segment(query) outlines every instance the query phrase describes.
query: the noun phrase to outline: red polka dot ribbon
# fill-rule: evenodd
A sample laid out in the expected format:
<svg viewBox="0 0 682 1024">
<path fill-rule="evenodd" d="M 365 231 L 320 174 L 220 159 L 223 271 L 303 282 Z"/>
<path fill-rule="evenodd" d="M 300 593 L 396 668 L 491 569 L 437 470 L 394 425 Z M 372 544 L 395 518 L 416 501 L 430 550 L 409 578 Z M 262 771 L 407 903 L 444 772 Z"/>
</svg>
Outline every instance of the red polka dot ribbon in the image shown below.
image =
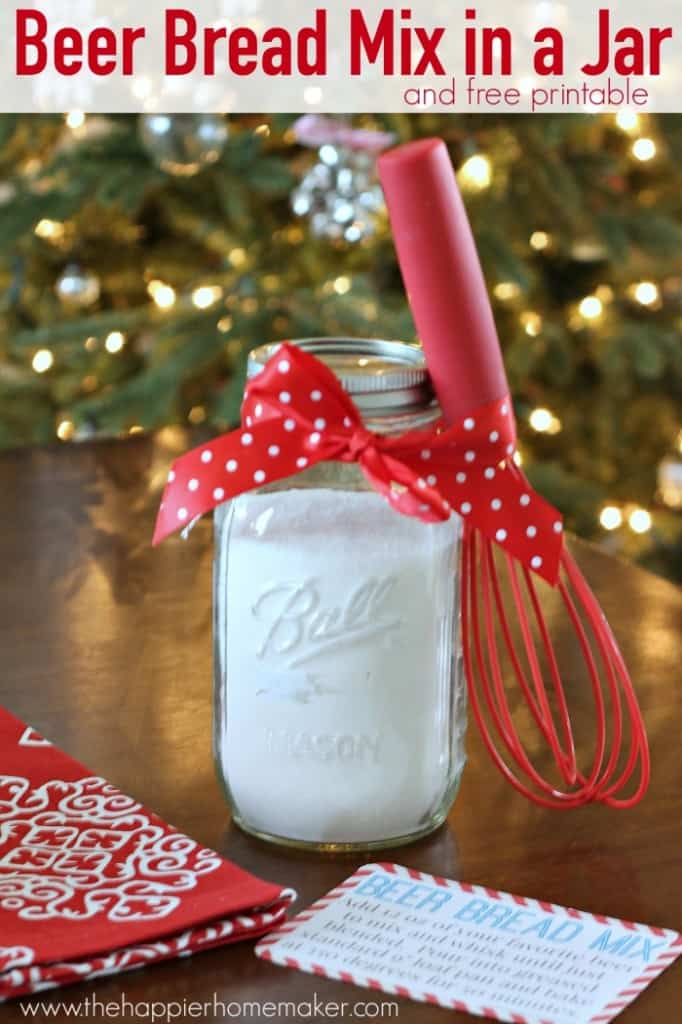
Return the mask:
<svg viewBox="0 0 682 1024">
<path fill-rule="evenodd" d="M 480 408 L 455 425 L 408 432 L 391 438 L 366 430 L 359 411 L 332 371 L 317 358 L 297 347 L 283 344 L 258 375 L 248 382 L 242 410 L 242 427 L 185 454 L 173 464 L 157 517 L 154 545 L 229 498 L 294 475 L 322 461 L 356 462 L 373 488 L 385 497 L 398 512 L 429 522 L 444 521 L 455 511 L 520 562 L 553 584 L 557 583 L 562 543 L 562 522 L 558 512 L 533 490 L 514 462 L 515 425 L 510 398 L 506 396 Z"/>
</svg>

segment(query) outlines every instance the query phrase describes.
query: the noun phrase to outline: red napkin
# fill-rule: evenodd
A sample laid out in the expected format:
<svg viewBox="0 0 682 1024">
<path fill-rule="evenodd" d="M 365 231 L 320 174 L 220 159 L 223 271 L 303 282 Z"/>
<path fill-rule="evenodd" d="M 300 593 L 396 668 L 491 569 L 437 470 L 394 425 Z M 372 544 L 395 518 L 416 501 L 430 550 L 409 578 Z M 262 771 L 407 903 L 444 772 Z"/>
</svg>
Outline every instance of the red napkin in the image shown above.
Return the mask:
<svg viewBox="0 0 682 1024">
<path fill-rule="evenodd" d="M 150 811 L 51 745 L 32 729 L 0 707 L 0 1000 L 125 970 L 248 938 L 257 938 L 282 921 L 296 893 L 253 876 L 169 826 Z"/>
</svg>

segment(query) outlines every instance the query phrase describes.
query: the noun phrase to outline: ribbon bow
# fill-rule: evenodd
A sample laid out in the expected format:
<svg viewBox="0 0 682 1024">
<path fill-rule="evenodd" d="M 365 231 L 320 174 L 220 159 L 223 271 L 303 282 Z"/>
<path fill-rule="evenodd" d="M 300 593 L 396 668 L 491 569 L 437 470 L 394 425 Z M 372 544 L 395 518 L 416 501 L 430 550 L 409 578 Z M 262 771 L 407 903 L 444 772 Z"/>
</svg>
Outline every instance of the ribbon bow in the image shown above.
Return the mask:
<svg viewBox="0 0 682 1024">
<path fill-rule="evenodd" d="M 390 437 L 372 432 L 365 428 L 359 411 L 330 368 L 300 348 L 283 343 L 258 375 L 248 382 L 242 409 L 242 427 L 184 454 L 172 466 L 157 518 L 154 545 L 229 498 L 294 475 L 322 461 L 356 462 L 373 488 L 387 499 L 396 511 L 429 522 L 444 521 L 455 511 L 521 563 L 553 584 L 557 583 L 562 543 L 562 522 L 558 512 L 532 489 L 514 463 L 515 424 L 509 395 L 485 405 L 451 427 L 413 431 Z"/>
</svg>

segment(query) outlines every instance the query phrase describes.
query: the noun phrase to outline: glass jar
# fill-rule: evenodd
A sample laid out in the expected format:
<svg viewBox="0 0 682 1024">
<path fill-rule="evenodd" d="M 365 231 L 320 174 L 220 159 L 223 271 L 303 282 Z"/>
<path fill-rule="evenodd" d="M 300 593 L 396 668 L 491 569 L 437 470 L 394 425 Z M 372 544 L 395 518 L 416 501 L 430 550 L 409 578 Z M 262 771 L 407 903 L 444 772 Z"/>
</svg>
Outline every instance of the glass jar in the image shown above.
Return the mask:
<svg viewBox="0 0 682 1024">
<path fill-rule="evenodd" d="M 441 825 L 456 795 L 465 759 L 466 702 L 458 635 L 458 581 L 461 520 L 454 514 L 445 523 L 431 524 L 398 513 L 370 487 L 357 464 L 325 462 L 287 479 L 243 495 L 218 507 L 215 513 L 214 610 L 215 758 L 235 822 L 249 833 L 274 842 L 325 849 L 365 849 L 409 843 Z M 421 349 L 405 343 L 355 339 L 310 339 L 294 342 L 324 361 L 336 373 L 372 432 L 392 434 L 425 427 L 439 417 Z M 258 372 L 278 346 L 268 344 L 250 353 L 249 376 Z"/>
</svg>

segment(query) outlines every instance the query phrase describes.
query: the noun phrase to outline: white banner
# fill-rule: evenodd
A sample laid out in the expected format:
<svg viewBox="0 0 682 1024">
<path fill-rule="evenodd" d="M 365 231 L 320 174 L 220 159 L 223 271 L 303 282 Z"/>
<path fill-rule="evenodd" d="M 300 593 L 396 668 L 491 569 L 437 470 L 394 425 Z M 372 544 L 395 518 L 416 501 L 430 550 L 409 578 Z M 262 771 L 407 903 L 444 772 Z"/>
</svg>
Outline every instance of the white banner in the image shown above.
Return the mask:
<svg viewBox="0 0 682 1024">
<path fill-rule="evenodd" d="M 359 4 L 330 0 L 327 6 L 290 0 L 182 0 L 174 5 L 155 0 L 141 4 L 128 0 L 29 0 L 25 4 L 5 3 L 0 14 L 0 111 L 60 111 L 75 108 L 90 112 L 179 111 L 245 111 L 408 112 L 429 110 L 458 113 L 617 111 L 621 109 L 671 111 L 682 110 L 682 7 L 673 0 L 651 0 L 646 6 L 627 0 L 609 8 L 584 0 L 530 2 L 419 0 L 388 8 L 373 0 Z"/>
</svg>

